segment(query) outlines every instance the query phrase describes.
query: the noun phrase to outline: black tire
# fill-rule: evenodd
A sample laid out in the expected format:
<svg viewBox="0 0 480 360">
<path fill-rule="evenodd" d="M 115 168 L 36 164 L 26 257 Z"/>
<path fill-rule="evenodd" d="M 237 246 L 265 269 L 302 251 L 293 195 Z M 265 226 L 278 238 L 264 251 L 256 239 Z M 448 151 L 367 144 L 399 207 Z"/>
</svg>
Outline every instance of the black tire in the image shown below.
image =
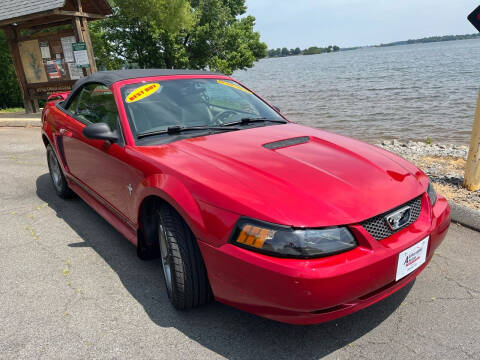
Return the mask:
<svg viewBox="0 0 480 360">
<path fill-rule="evenodd" d="M 158 237 L 166 287 L 169 298 L 173 306 L 177 309 L 182 310 L 186 310 L 200 306 L 210 302 L 213 297 L 207 275 L 206 269 L 196 240 L 193 234 L 187 225 L 178 213 L 166 203 L 160 205 L 157 211 L 157 219 Z M 169 286 L 166 265 L 170 267 L 170 274 L 171 286 Z M 162 247 L 162 235 L 165 240 Z"/>
<path fill-rule="evenodd" d="M 58 196 L 65 199 L 74 197 L 74 193 L 69 187 L 57 157 L 51 146 L 52 145 L 47 145 L 47 161 L 50 175 L 53 187 Z"/>
</svg>

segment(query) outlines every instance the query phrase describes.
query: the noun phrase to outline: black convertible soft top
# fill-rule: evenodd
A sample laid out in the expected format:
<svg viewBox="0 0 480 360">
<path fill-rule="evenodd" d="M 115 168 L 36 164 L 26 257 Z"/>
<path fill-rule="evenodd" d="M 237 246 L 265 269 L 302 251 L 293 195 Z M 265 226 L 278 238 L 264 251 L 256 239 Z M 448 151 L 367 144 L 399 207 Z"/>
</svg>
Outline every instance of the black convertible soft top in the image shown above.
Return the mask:
<svg viewBox="0 0 480 360">
<path fill-rule="evenodd" d="M 87 77 L 81 79 L 76 82 L 73 87 L 72 92 L 73 93 L 80 87 L 86 83 L 100 83 L 105 85 L 108 87 L 119 81 L 130 79 L 159 76 L 186 75 L 222 75 L 224 74 L 198 70 L 190 70 L 168 69 L 125 69 L 127 70 L 103 71 L 97 72 Z"/>
</svg>

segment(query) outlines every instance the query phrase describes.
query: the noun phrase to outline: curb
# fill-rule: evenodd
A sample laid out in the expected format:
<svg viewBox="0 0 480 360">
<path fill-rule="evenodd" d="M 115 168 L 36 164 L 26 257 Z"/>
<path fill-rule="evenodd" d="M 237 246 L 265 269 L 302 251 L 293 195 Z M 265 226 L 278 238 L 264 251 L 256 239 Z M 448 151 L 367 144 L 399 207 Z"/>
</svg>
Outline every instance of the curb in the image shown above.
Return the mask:
<svg viewBox="0 0 480 360">
<path fill-rule="evenodd" d="M 451 218 L 452 222 L 454 222 L 476 231 L 480 231 L 480 211 L 471 209 L 465 206 L 450 202 L 451 212 Z"/>
<path fill-rule="evenodd" d="M 1 121 L 0 119 L 0 127 L 41 127 L 41 121 L 39 120 L 13 120 Z"/>
</svg>

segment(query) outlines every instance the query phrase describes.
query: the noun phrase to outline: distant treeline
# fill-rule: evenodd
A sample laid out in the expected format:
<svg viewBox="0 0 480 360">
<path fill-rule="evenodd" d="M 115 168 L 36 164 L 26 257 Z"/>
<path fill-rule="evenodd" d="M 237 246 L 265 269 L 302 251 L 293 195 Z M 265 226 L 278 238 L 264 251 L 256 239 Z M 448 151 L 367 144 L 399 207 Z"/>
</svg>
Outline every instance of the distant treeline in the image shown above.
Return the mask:
<svg viewBox="0 0 480 360">
<path fill-rule="evenodd" d="M 340 48 L 337 46 L 329 46 L 324 48 L 312 46 L 307 49 L 302 50 L 298 47 L 294 49 L 289 49 L 285 47 L 281 49 L 280 48 L 274 49 L 269 49 L 267 53 L 268 57 L 282 57 L 296 55 L 309 55 L 342 51 L 354 50 L 363 48 L 374 47 L 384 47 L 424 43 L 451 41 L 459 40 L 478 39 L 480 38 L 480 32 L 475 34 L 457 35 L 438 36 L 428 37 L 418 39 L 414 39 L 370 46 L 363 46 L 344 48 Z"/>
<path fill-rule="evenodd" d="M 302 50 L 298 47 L 294 49 L 289 49 L 285 47 L 281 49 L 282 48 L 273 49 L 269 49 L 267 53 L 269 57 L 282 57 L 298 55 L 310 55 L 326 53 L 335 52 L 341 49 L 337 46 L 332 45 L 324 48 L 313 46 Z"/>
<path fill-rule="evenodd" d="M 446 41 L 463 40 L 480 38 L 480 33 L 475 33 L 477 34 L 457 35 L 437 36 L 429 37 L 418 39 L 412 39 L 404 41 L 400 41 L 384 44 L 376 45 L 376 47 L 383 47 L 403 45 L 422 43 L 441 42 Z"/>
</svg>

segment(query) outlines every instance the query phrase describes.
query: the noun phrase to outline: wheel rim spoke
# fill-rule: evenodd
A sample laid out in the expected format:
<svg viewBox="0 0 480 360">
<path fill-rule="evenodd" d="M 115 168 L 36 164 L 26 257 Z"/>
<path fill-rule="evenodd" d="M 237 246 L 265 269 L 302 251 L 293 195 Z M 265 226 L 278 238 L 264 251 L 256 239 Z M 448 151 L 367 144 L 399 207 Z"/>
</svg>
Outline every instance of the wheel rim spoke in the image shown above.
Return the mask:
<svg viewBox="0 0 480 360">
<path fill-rule="evenodd" d="M 164 276 L 168 292 L 171 294 L 172 290 L 172 271 L 171 266 L 172 260 L 169 254 L 167 244 L 167 237 L 163 225 L 159 225 L 159 240 L 161 257 Z"/>
<path fill-rule="evenodd" d="M 55 186 L 55 187 L 60 188 L 61 177 L 60 168 L 59 164 L 53 152 L 49 152 L 49 161 L 52 179 Z"/>
</svg>

